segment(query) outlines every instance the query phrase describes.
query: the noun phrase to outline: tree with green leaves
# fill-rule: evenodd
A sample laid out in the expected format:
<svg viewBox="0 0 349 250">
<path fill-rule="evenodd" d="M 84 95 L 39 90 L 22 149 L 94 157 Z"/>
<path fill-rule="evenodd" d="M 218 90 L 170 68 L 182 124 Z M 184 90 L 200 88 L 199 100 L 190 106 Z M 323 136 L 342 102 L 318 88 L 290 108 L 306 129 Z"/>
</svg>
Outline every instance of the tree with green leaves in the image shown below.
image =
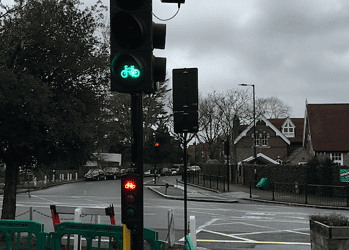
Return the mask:
<svg viewBox="0 0 349 250">
<path fill-rule="evenodd" d="M 169 90 L 167 85 L 167 81 L 164 82 L 160 82 L 160 89 L 153 93 L 143 95 L 143 130 L 144 160 L 146 162 L 151 162 L 154 149 L 155 140 L 160 136 L 165 137 L 167 142 L 169 143 L 166 148 L 169 150 L 173 147 L 174 148 L 172 152 L 176 152 L 176 143 L 171 139 L 167 129 L 168 120 L 171 118 L 166 107 L 166 102 L 168 98 Z M 103 148 L 107 149 L 110 152 L 123 154 L 123 162 L 131 162 L 131 156 L 132 129 L 131 122 L 131 95 L 116 92 L 109 96 L 107 108 L 109 115 L 106 120 L 107 128 Z M 170 154 L 166 154 L 169 160 L 171 159 Z M 174 159 L 178 156 L 173 156 Z M 173 142 L 173 146 L 170 144 Z"/>
<path fill-rule="evenodd" d="M 105 91 L 108 81 L 108 46 L 98 35 L 98 30 L 104 27 L 102 14 L 105 9 L 100 2 L 90 8 L 81 9 L 81 3 L 77 0 L 17 0 L 13 6 L 7 6 L 0 4 L 1 11 L 0 18 L 2 25 L 0 29 L 0 159 L 6 166 L 4 196 L 2 214 L 2 219 L 14 219 L 16 208 L 16 192 L 19 166 L 31 166 L 40 167 L 60 164 L 72 168 L 84 164 L 95 150 L 96 144 L 102 134 L 101 128 Z"/>
</svg>

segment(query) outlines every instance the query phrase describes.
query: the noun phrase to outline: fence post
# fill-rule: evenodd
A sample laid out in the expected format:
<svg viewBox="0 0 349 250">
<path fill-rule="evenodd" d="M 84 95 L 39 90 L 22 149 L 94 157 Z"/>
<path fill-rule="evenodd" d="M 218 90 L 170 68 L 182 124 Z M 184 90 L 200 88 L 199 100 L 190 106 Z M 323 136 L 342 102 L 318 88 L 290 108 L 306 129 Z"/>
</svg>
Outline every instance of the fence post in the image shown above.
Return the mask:
<svg viewBox="0 0 349 250">
<path fill-rule="evenodd" d="M 252 184 L 250 179 L 250 198 L 252 198 Z"/>
<path fill-rule="evenodd" d="M 347 204 L 347 207 L 349 207 L 349 185 L 347 185 L 346 188 Z"/>
<path fill-rule="evenodd" d="M 77 233 L 76 235 L 75 233 L 74 238 L 74 250 L 80 250 L 81 246 L 81 239 Z M 74 222 L 81 222 L 81 220 L 82 208 L 76 208 L 74 212 Z M 78 239 L 80 238 L 80 240 Z"/>
<path fill-rule="evenodd" d="M 272 182 L 272 200 L 275 201 L 275 186 L 274 188 L 275 182 Z"/>
</svg>

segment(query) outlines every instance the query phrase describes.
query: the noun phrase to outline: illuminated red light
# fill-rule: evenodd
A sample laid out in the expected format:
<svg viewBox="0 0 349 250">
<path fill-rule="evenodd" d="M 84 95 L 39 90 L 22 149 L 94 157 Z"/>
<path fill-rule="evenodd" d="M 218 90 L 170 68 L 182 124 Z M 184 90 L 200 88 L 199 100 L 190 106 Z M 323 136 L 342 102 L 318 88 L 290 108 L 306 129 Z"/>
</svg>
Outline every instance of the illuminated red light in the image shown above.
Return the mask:
<svg viewBox="0 0 349 250">
<path fill-rule="evenodd" d="M 155 143 L 155 147 L 158 147 L 159 145 L 159 143 Z"/>
<path fill-rule="evenodd" d="M 128 190 L 135 190 L 136 189 L 136 185 L 134 181 L 126 181 L 126 183 L 124 185 L 125 189 Z"/>
</svg>

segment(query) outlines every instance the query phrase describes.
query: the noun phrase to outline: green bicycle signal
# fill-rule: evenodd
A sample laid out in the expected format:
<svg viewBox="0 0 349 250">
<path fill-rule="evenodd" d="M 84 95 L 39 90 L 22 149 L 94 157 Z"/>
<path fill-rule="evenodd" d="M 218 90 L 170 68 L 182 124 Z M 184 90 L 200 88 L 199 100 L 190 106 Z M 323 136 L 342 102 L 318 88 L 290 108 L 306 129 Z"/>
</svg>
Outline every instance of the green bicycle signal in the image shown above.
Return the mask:
<svg viewBox="0 0 349 250">
<path fill-rule="evenodd" d="M 129 67 L 128 65 L 125 65 L 124 68 L 125 69 L 121 71 L 121 76 L 122 78 L 126 78 L 130 77 L 132 78 L 136 78 L 140 77 L 140 70 L 133 68 L 136 66 L 133 66 L 133 65 Z"/>
</svg>

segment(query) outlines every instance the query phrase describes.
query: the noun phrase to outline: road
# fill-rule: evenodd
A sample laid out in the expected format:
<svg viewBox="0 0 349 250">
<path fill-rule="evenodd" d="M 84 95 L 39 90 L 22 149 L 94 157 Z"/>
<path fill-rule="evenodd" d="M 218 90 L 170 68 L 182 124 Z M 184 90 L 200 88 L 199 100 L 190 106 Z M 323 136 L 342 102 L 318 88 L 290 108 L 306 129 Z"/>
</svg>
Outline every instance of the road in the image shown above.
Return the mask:
<svg viewBox="0 0 349 250">
<path fill-rule="evenodd" d="M 188 216 L 195 216 L 197 232 L 198 246 L 210 249 L 273 249 L 292 250 L 296 249 L 305 250 L 310 249 L 309 228 L 308 215 L 313 214 L 336 212 L 331 210 L 322 210 L 314 208 L 287 206 L 253 202 L 240 199 L 238 203 L 221 203 L 188 201 Z M 109 180 L 105 181 L 92 181 L 75 183 L 58 186 L 44 190 L 32 192 L 29 197 L 26 193 L 17 194 L 17 220 L 29 220 L 29 207 L 33 207 L 33 220 L 45 224 L 45 231 L 53 231 L 52 221 L 49 206 L 54 205 L 79 207 L 77 206 L 88 206 L 104 208 L 114 204 L 116 224 L 121 224 L 120 211 L 120 180 Z M 144 193 L 144 227 L 155 229 L 159 233 L 159 240 L 166 240 L 168 229 L 168 212 L 171 208 L 174 212 L 175 234 L 176 242 L 183 243 L 184 229 L 184 201 L 167 199 L 145 188 Z M 161 177 L 160 182 L 175 183 L 175 177 Z M 95 219 L 91 216 L 82 217 L 82 222 L 93 223 Z M 108 216 L 101 216 L 101 224 L 111 224 Z M 72 220 L 74 215 L 61 215 L 61 221 Z M 201 191 L 189 186 L 188 189 L 199 192 Z M 349 216 L 349 212 L 345 211 L 340 212 Z M 145 177 L 145 182 L 150 180 Z"/>
</svg>

